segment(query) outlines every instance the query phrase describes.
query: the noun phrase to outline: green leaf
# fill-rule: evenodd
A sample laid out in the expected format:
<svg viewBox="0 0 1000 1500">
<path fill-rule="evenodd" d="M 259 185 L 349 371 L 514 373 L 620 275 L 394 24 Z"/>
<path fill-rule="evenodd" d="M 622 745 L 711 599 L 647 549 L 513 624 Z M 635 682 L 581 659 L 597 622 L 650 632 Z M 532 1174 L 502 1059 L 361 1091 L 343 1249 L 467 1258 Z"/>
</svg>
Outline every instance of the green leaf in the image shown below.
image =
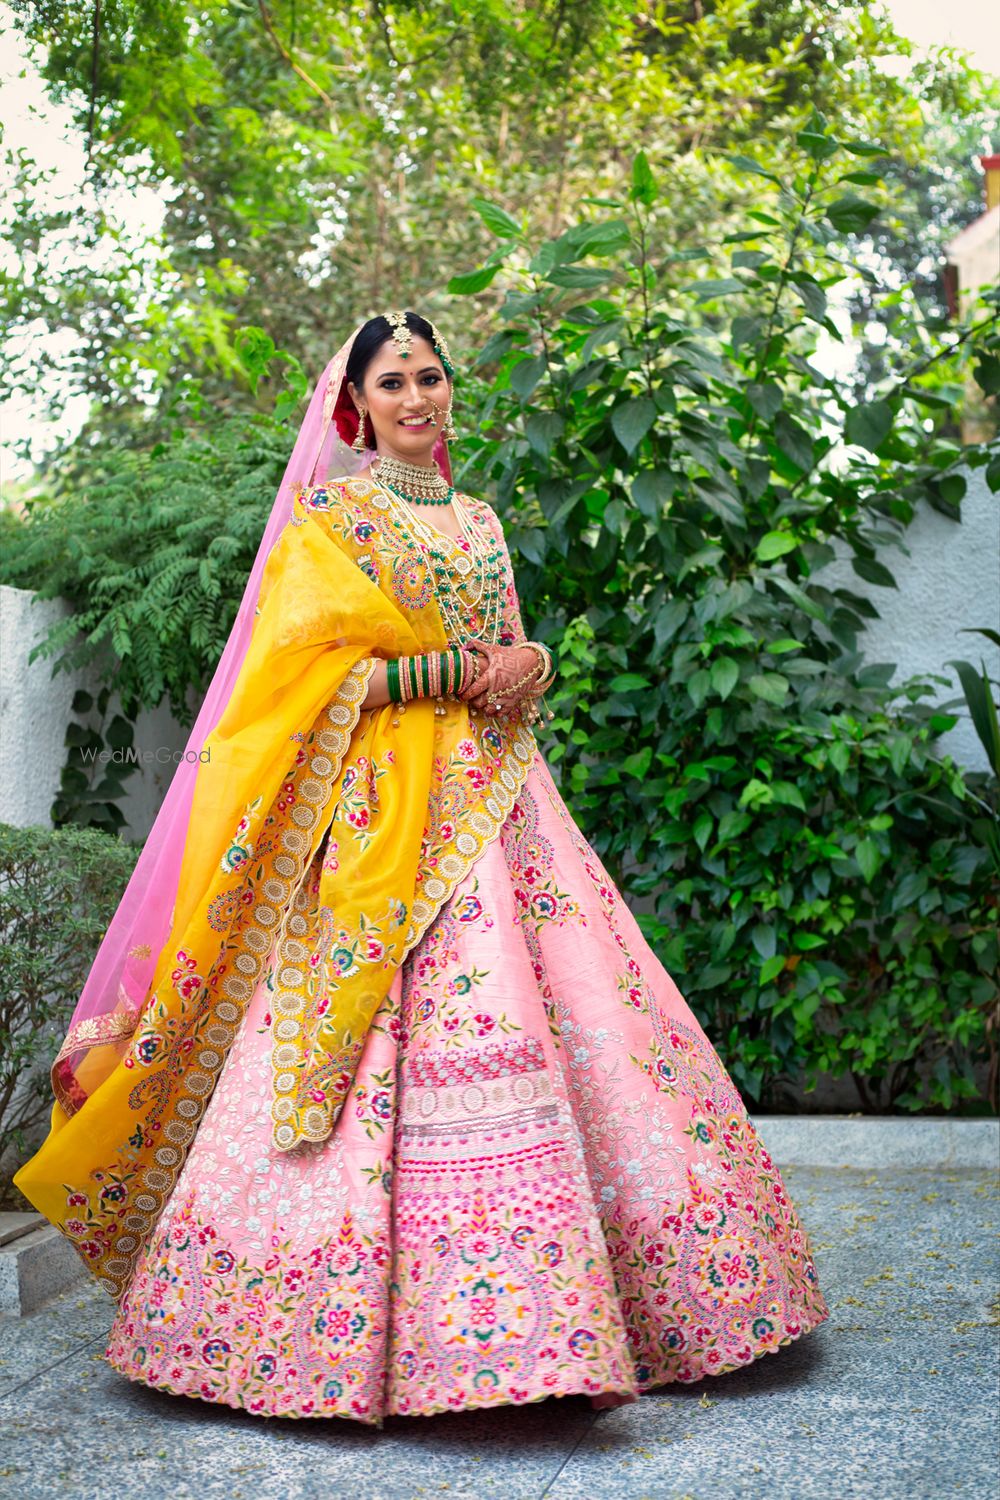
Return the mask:
<svg viewBox="0 0 1000 1500">
<path fill-rule="evenodd" d="M 754 411 L 766 421 L 770 421 L 782 406 L 782 390 L 776 382 L 749 382 L 745 390 L 746 398 Z"/>
<path fill-rule="evenodd" d="M 877 205 L 855 194 L 848 194 L 832 202 L 826 210 L 826 216 L 837 230 L 843 233 L 861 234 L 877 216 L 880 210 Z"/>
<path fill-rule="evenodd" d="M 763 318 L 752 316 L 741 316 L 733 319 L 730 334 L 731 341 L 734 352 L 744 344 L 754 344 L 763 331 L 764 323 Z"/>
<path fill-rule="evenodd" d="M 561 265 L 590 255 L 598 256 L 611 254 L 625 248 L 632 240 L 628 224 L 622 220 L 611 220 L 578 225 L 565 232 L 554 244 L 557 253 L 556 258 Z"/>
<path fill-rule="evenodd" d="M 770 653 L 777 654 L 786 653 L 790 651 L 804 649 L 804 643 L 792 638 L 781 638 L 770 643 L 766 646 L 766 650 Z"/>
<path fill-rule="evenodd" d="M 1000 489 L 1000 454 L 988 464 L 986 471 L 986 481 L 991 493 L 997 493 Z"/>
<path fill-rule="evenodd" d="M 622 764 L 622 770 L 627 774 L 641 780 L 647 775 L 651 763 L 653 751 L 651 745 L 646 745 L 640 750 L 625 758 Z"/>
<path fill-rule="evenodd" d="M 852 564 L 853 570 L 866 581 L 879 586 L 897 588 L 898 586 L 894 577 L 887 567 L 875 559 L 863 555 L 852 557 Z"/>
<path fill-rule="evenodd" d="M 739 153 L 723 153 L 723 158 L 740 171 L 765 178 L 781 187 L 783 185 L 780 178 L 773 173 L 762 167 L 752 159 Z"/>
<path fill-rule="evenodd" d="M 534 411 L 528 418 L 525 425 L 525 430 L 529 443 L 533 449 L 544 457 L 548 457 L 553 445 L 564 432 L 564 420 L 558 413 L 547 411 Z"/>
<path fill-rule="evenodd" d="M 866 881 L 871 884 L 880 867 L 882 861 L 877 845 L 873 839 L 866 838 L 859 841 L 855 851 L 855 856 L 862 873 Z"/>
<path fill-rule="evenodd" d="M 475 197 L 471 201 L 471 205 L 491 232 L 504 239 L 522 239 L 522 232 L 516 221 L 502 208 L 483 198 Z"/>
<path fill-rule="evenodd" d="M 839 144 L 836 139 L 825 134 L 808 130 L 804 130 L 796 133 L 796 142 L 815 160 L 820 161 L 825 160 L 836 153 Z"/>
<path fill-rule="evenodd" d="M 673 487 L 671 476 L 665 472 L 654 470 L 643 470 L 632 480 L 631 493 L 632 499 L 640 513 L 650 520 L 657 520 L 662 513 L 663 507 L 672 495 Z"/>
<path fill-rule="evenodd" d="M 800 789 L 794 783 L 780 779 L 772 782 L 771 787 L 775 801 L 780 804 L 794 806 L 802 812 L 806 812 L 806 805 Z"/>
<path fill-rule="evenodd" d="M 615 676 L 609 684 L 609 691 L 617 693 L 650 688 L 649 679 L 640 674 L 626 672 Z"/>
<path fill-rule="evenodd" d="M 686 685 L 688 694 L 696 708 L 701 708 L 707 696 L 711 684 L 710 673 L 704 669 L 698 669 L 688 679 Z"/>
<path fill-rule="evenodd" d="M 758 545 L 756 555 L 760 561 L 769 561 L 795 550 L 799 544 L 797 538 L 788 532 L 773 531 L 765 534 Z"/>
<path fill-rule="evenodd" d="M 760 982 L 762 986 L 768 985 L 774 981 L 785 967 L 785 960 L 783 956 L 777 955 L 766 960 L 762 966 L 760 973 Z"/>
<path fill-rule="evenodd" d="M 826 613 L 820 605 L 809 596 L 797 584 L 776 572 L 768 575 L 768 581 L 771 582 L 789 597 L 807 614 L 825 624 L 827 623 Z"/>
<path fill-rule="evenodd" d="M 840 775 L 844 775 L 848 769 L 851 757 L 851 746 L 843 741 L 836 741 L 830 745 L 828 752 L 830 762 Z"/>
<path fill-rule="evenodd" d="M 629 196 L 632 201 L 640 202 L 647 206 L 651 206 L 656 200 L 657 192 L 655 179 L 649 165 L 645 152 L 640 149 L 633 160 L 632 173 L 632 184 Z"/>
<path fill-rule="evenodd" d="M 806 932 L 796 932 L 793 936 L 793 944 L 799 951 L 810 951 L 827 946 L 828 939 L 820 935 Z"/>
<path fill-rule="evenodd" d="M 954 667 L 959 677 L 973 724 L 995 774 L 1000 776 L 1000 724 L 985 663 L 981 663 L 981 672 L 977 672 L 970 662 L 962 660 L 956 660 L 948 663 Z"/>
<path fill-rule="evenodd" d="M 688 284 L 685 290 L 698 293 L 697 301 L 701 303 L 738 292 L 746 291 L 746 283 L 737 278 L 721 278 L 718 279 L 699 280 Z"/>
<path fill-rule="evenodd" d="M 868 451 L 875 453 L 892 430 L 894 415 L 891 407 L 886 401 L 874 401 L 853 408 L 848 412 L 845 424 L 845 437 L 848 442 L 864 448 Z"/>
<path fill-rule="evenodd" d="M 776 929 L 771 925 L 764 923 L 757 923 L 751 931 L 751 940 L 754 948 L 761 958 L 766 959 L 774 957 L 776 951 L 777 939 Z"/>
<path fill-rule="evenodd" d="M 658 610 L 654 623 L 654 638 L 657 648 L 661 648 L 672 639 L 685 622 L 689 612 L 689 606 L 684 600 L 674 599 L 668 601 Z"/>
<path fill-rule="evenodd" d="M 789 687 L 788 679 L 777 673 L 762 673 L 751 676 L 749 680 L 750 691 L 757 697 L 771 704 L 779 704 L 783 703 L 787 695 Z"/>
<path fill-rule="evenodd" d="M 950 474 L 942 476 L 938 482 L 939 490 L 944 500 L 950 505 L 957 506 L 964 497 L 967 491 L 967 482 L 964 476 L 960 474 Z"/>
<path fill-rule="evenodd" d="M 799 273 L 793 278 L 794 289 L 801 298 L 810 316 L 814 321 L 822 323 L 827 311 L 827 298 L 822 288 L 814 278 L 805 273 Z"/>
<path fill-rule="evenodd" d="M 729 697 L 739 679 L 739 666 L 733 658 L 723 657 L 715 660 L 712 665 L 710 673 L 710 680 L 713 691 L 724 700 Z"/>
<path fill-rule="evenodd" d="M 889 742 L 889 754 L 891 767 L 897 776 L 901 775 L 910 757 L 912 749 L 912 743 L 909 737 L 903 734 L 892 736 Z"/>
<path fill-rule="evenodd" d="M 782 452 L 803 471 L 807 471 L 812 467 L 813 457 L 813 442 L 809 433 L 784 411 L 779 411 L 775 419 L 774 430 L 776 443 Z"/>
<path fill-rule="evenodd" d="M 605 283 L 614 274 L 610 268 L 595 268 L 571 265 L 555 267 L 545 278 L 549 283 L 563 288 L 580 289 L 590 289 Z"/>
<path fill-rule="evenodd" d="M 499 266 L 481 268 L 473 272 L 451 278 L 447 284 L 447 290 L 453 294 L 473 294 L 482 290 L 489 286 L 499 271 Z"/>
<path fill-rule="evenodd" d="M 611 419 L 612 428 L 616 436 L 628 453 L 632 453 L 652 426 L 656 416 L 656 407 L 649 397 L 639 397 L 628 400 L 614 409 Z"/>
<path fill-rule="evenodd" d="M 977 363 L 974 367 L 974 376 L 981 389 L 988 395 L 1000 392 L 1000 357 L 981 351 L 977 351 L 978 355 Z"/>
<path fill-rule="evenodd" d="M 510 386 L 522 399 L 528 399 L 547 370 L 547 361 L 543 354 L 521 360 L 510 372 Z"/>
<path fill-rule="evenodd" d="M 887 156 L 889 153 L 887 148 L 856 138 L 841 141 L 842 147 L 851 153 L 865 157 Z"/>
</svg>

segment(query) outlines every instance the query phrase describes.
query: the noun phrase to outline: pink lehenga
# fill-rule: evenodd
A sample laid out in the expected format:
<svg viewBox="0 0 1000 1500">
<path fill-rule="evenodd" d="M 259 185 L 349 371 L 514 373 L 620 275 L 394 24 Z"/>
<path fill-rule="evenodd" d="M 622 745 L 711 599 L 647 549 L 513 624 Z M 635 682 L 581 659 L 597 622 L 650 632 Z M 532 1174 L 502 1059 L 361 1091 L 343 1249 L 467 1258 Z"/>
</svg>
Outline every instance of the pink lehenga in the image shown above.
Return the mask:
<svg viewBox="0 0 1000 1500">
<path fill-rule="evenodd" d="M 271 965 L 260 980 L 168 1203 L 136 1264 L 112 1330 L 107 1358 L 123 1374 L 160 1388 L 280 1417 L 340 1416 L 380 1425 L 384 1416 L 524 1403 L 566 1394 L 637 1393 L 734 1370 L 818 1327 L 828 1316 L 806 1232 L 719 1056 L 571 816 L 539 751 L 510 812 L 399 969 L 371 1027 L 346 1101 L 330 1137 L 281 1152 L 273 1144 L 271 1113 Z M 316 860 L 337 860 L 337 811 Z"/>
</svg>

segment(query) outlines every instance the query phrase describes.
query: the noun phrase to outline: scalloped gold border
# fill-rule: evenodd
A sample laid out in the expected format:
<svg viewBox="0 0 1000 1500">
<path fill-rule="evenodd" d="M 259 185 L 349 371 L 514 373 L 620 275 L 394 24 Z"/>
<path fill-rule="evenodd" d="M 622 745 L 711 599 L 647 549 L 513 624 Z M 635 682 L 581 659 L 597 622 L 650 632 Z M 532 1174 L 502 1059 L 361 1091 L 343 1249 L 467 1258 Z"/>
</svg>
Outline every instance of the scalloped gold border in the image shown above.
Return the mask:
<svg viewBox="0 0 1000 1500">
<path fill-rule="evenodd" d="M 336 695 L 326 706 L 325 715 L 330 727 L 316 732 L 316 750 L 308 764 L 295 768 L 296 800 L 280 839 L 281 849 L 272 860 L 274 874 L 265 878 L 239 935 L 241 947 L 231 956 L 221 994 L 198 1021 L 192 1062 L 180 1076 L 170 1115 L 165 1121 L 151 1163 L 141 1173 L 140 1186 L 104 1255 L 86 1264 L 116 1299 L 124 1294 L 140 1252 L 169 1198 L 273 945 L 278 922 L 308 864 L 312 852 L 310 835 L 330 797 L 377 662 L 375 657 L 363 657 L 348 671 Z"/>
</svg>

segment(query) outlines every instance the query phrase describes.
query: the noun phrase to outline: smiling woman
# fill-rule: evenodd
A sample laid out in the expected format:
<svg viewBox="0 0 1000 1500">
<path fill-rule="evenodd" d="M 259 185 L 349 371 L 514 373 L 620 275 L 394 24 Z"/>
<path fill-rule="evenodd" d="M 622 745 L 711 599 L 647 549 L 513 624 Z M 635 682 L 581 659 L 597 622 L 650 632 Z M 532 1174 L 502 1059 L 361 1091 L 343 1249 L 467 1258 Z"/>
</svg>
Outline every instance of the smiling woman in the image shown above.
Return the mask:
<svg viewBox="0 0 1000 1500">
<path fill-rule="evenodd" d="M 543 647 L 527 641 L 502 526 L 489 503 L 454 491 L 445 435 L 451 360 L 429 323 L 393 312 L 363 325 L 329 364 L 313 397 L 261 548 L 262 582 L 247 591 L 248 645 L 216 699 L 189 816 L 175 827 L 184 852 L 178 876 L 156 882 L 146 861 L 117 912 L 52 1072 L 57 1097 L 49 1139 L 15 1179 L 25 1195 L 58 1225 L 119 1304 L 106 1357 L 131 1380 L 261 1414 L 365 1421 L 582 1395 L 600 1406 L 629 1402 L 658 1385 L 726 1374 L 801 1337 L 829 1317 L 805 1230 L 730 1076 L 561 797 L 529 726 L 553 668 Z M 422 520 L 426 507 L 461 524 L 453 535 Z"/>
</svg>

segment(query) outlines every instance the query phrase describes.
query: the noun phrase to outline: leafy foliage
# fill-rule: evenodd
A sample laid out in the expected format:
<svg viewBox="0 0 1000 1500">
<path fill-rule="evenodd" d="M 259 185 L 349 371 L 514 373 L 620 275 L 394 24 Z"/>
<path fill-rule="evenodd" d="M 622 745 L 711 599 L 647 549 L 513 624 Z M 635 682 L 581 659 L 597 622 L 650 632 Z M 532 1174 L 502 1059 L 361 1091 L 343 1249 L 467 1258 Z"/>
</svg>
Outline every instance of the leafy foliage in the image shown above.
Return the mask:
<svg viewBox="0 0 1000 1500">
<path fill-rule="evenodd" d="M 919 357 L 859 403 L 809 360 L 821 330 L 840 338 L 827 313 L 827 293 L 852 266 L 844 237 L 861 232 L 880 212 L 876 195 L 882 148 L 859 139 L 837 140 L 815 112 L 796 135 L 802 159 L 788 178 L 742 155 L 731 164 L 756 178 L 760 194 L 747 231 L 728 236 L 729 271 L 685 282 L 684 271 L 710 249 L 693 247 L 651 264 L 650 218 L 660 191 L 645 156 L 636 156 L 629 195 L 600 204 L 616 217 L 582 223 L 543 243 L 497 219 L 500 244 L 484 269 L 508 282 L 499 331 L 483 349 L 485 419 L 466 471 L 494 485 L 519 562 L 519 589 L 535 633 L 560 654 L 552 743 L 546 750 L 593 845 L 643 913 L 642 926 L 723 1051 L 739 1088 L 753 1101 L 779 1102 L 786 1082 L 851 1073 L 865 1109 L 982 1108 L 973 1064 L 989 1056 L 991 1104 L 997 1108 L 997 888 L 988 851 L 975 835 L 980 799 L 997 796 L 935 751 L 935 736 L 956 721 L 926 704 L 932 683 L 891 684 L 893 666 L 864 661 L 858 635 L 875 608 L 863 594 L 825 582 L 822 567 L 847 548 L 859 579 L 877 586 L 896 586 L 885 557 L 924 502 L 958 515 L 968 469 L 996 466 L 997 442 L 961 449 L 937 431 L 947 417 L 933 384 L 942 366 L 954 377 L 971 361 L 989 393 L 1000 342 L 995 300 L 930 357 L 922 325 L 908 330 Z M 664 266 L 673 278 L 664 297 L 656 294 Z"/>
<path fill-rule="evenodd" d="M 52 1104 L 47 1067 L 65 1032 L 97 948 L 134 867 L 138 849 L 94 829 L 17 828 L 0 823 L 0 953 L 4 982 L 0 996 L 0 1158 L 24 1159 Z M 4 1180 L 2 1194 L 10 1198 L 9 1184 Z"/>
<path fill-rule="evenodd" d="M 187 725 L 221 655 L 287 460 L 291 435 L 288 428 L 273 418 L 237 416 L 209 424 L 204 432 L 183 429 L 172 443 L 112 453 L 86 490 L 32 503 L 0 560 L 0 582 L 36 589 L 44 598 L 62 596 L 74 603 L 74 613 L 51 628 L 31 656 L 56 657 L 56 671 L 97 664 L 105 685 L 119 692 L 123 714 L 130 720 L 168 695 L 173 713 Z"/>
<path fill-rule="evenodd" d="M 127 441 L 136 392 L 171 392 L 191 374 L 202 380 L 221 413 L 249 405 L 233 343 L 234 327 L 262 325 L 308 369 L 318 370 L 358 318 L 408 301 L 434 317 L 457 349 L 487 329 L 496 305 L 490 296 L 458 312 L 444 295 L 437 267 L 469 270 L 487 250 L 488 232 L 464 210 L 478 193 L 525 217 L 533 241 L 560 232 L 585 195 L 615 194 L 622 166 L 641 146 L 670 191 L 652 205 L 660 241 L 681 249 L 698 243 L 708 224 L 718 242 L 754 206 L 757 180 L 726 173 L 719 154 L 767 140 L 771 170 L 785 174 L 795 154 L 794 123 L 809 102 L 881 140 L 892 168 L 892 212 L 881 218 L 871 244 L 896 277 L 901 297 L 940 302 L 936 262 L 942 245 L 980 209 L 982 186 L 975 160 L 995 116 L 998 86 L 946 51 L 900 76 L 882 63 L 910 52 L 884 12 L 853 0 L 656 0 L 639 7 L 620 0 L 581 0 L 552 6 L 533 0 L 392 0 L 333 9 L 325 0 L 254 3 L 107 0 L 98 10 L 63 0 L 13 0 L 14 20 L 53 98 L 69 111 L 88 150 L 88 175 L 69 202 L 59 200 L 30 151 L 7 152 L 6 228 L 12 269 L 2 286 L 6 349 L 0 370 L 39 407 L 81 392 L 93 399 L 87 436 Z M 889 336 L 880 357 L 892 360 L 891 312 L 883 312 Z M 121 209 L 139 191 L 142 215 Z"/>
</svg>

